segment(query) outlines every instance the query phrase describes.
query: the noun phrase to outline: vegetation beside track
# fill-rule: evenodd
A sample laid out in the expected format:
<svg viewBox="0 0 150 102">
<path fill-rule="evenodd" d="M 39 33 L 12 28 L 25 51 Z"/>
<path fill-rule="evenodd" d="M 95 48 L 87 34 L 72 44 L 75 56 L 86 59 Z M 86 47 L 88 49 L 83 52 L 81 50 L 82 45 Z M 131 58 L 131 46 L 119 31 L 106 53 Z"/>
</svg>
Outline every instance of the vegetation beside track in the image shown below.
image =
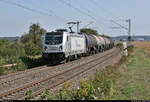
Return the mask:
<svg viewBox="0 0 150 102">
<path fill-rule="evenodd" d="M 21 38 L 21 40 L 20 42 L 17 40 L 12 43 L 5 39 L 1 39 L 0 42 L 0 75 L 12 73 L 14 72 L 23 70 L 36 67 L 45 64 L 42 60 L 41 57 L 36 57 L 39 56 L 42 54 L 42 35 L 47 31 L 39 26 L 41 25 L 37 23 L 38 24 L 32 24 L 29 28 L 29 32 L 24 34 Z"/>
<path fill-rule="evenodd" d="M 133 53 L 129 56 L 130 60 L 121 76 L 117 79 L 117 81 L 115 85 L 116 86 L 116 90 L 117 92 L 110 98 L 107 99 L 116 100 L 150 100 L 150 78 L 150 56 L 147 52 L 142 49 L 136 48 L 135 47 Z"/>
<path fill-rule="evenodd" d="M 96 75 L 91 76 L 91 78 L 89 79 L 81 80 L 80 82 L 80 86 L 77 88 L 73 88 L 72 90 L 72 83 L 68 82 L 66 82 L 62 89 L 54 96 L 55 95 L 52 95 L 50 91 L 46 90 L 40 97 L 41 100 L 97 100 L 106 99 L 113 96 L 116 92 L 115 87 L 116 79 L 121 76 L 120 71 L 121 73 L 123 69 L 124 71 L 124 65 L 124 64 L 128 62 L 129 58 L 130 57 L 123 57 L 120 62 L 116 65 L 114 66 L 110 66 L 101 72 L 97 72 Z M 32 94 L 33 93 L 29 90 L 26 95 L 26 99 L 30 99 Z M 132 48 L 129 49 L 130 53 L 132 52 Z M 119 67 L 123 67 L 121 68 Z"/>
<path fill-rule="evenodd" d="M 88 80 L 82 80 L 79 88 L 76 88 L 72 89 L 71 87 L 71 83 L 67 82 L 66 83 L 62 89 L 60 90 L 56 96 L 54 96 L 49 92 L 51 91 L 46 90 L 40 97 L 41 100 L 150 100 L 150 90 L 149 92 L 150 86 L 150 78 L 149 80 L 150 74 L 150 54 L 149 54 L 145 51 L 141 49 L 133 47 L 132 47 L 128 49 L 129 53 L 129 57 L 123 57 L 120 62 L 116 65 L 114 66 L 110 66 L 105 70 L 101 72 L 95 73 L 97 74 L 93 76 Z M 27 98 L 28 99 L 32 98 L 29 96 L 33 94 L 32 93 L 31 90 L 30 93 Z"/>
</svg>

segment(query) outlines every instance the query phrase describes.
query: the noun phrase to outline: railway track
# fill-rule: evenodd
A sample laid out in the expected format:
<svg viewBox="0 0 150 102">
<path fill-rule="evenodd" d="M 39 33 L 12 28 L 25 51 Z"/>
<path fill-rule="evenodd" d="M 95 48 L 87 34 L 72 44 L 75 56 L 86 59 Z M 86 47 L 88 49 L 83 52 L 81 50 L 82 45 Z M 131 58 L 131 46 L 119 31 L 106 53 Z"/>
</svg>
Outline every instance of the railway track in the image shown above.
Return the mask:
<svg viewBox="0 0 150 102">
<path fill-rule="evenodd" d="M 95 66 L 103 62 L 108 59 L 109 59 L 113 56 L 114 56 L 118 53 L 119 53 L 119 50 L 114 49 L 109 51 L 107 52 L 109 53 L 102 54 L 104 55 L 99 57 L 95 56 L 93 57 L 97 57 L 95 59 L 91 60 L 89 60 L 85 63 L 83 63 L 79 65 L 74 66 L 70 68 L 65 69 L 57 72 L 58 73 L 52 74 L 49 75 L 48 73 L 44 74 L 47 76 L 44 76 L 41 78 L 37 80 L 35 80 L 24 85 L 22 83 L 22 87 L 21 84 L 19 87 L 15 86 L 15 88 L 11 89 L 11 90 L 0 93 L 0 99 L 24 99 L 25 93 L 26 91 L 30 89 L 31 90 L 34 92 L 32 97 L 34 98 L 35 97 L 43 92 L 43 90 L 52 88 L 57 86 L 65 82 L 65 81 L 70 79 L 80 74 L 85 72 L 85 71 L 89 70 Z M 49 70 L 51 69 L 51 71 L 52 71 L 51 67 Z M 47 72 L 46 69 L 45 71 Z M 115 52 L 116 50 L 117 52 Z M 57 79 L 57 83 L 56 81 Z"/>
<path fill-rule="evenodd" d="M 37 67 L 33 69 L 27 69 L 27 70 L 14 73 L 6 75 L 0 76 L 0 83 L 4 83 L 12 79 L 13 78 L 17 78 L 19 75 L 19 79 L 22 74 L 22 76 L 25 75 L 26 76 L 31 73 L 35 72 L 39 72 L 45 70 L 46 71 L 52 68 L 53 68 L 55 67 L 51 67 L 46 65 L 44 66 Z M 74 63 L 82 62 L 80 60 L 76 60 L 68 63 L 67 63 L 56 66 L 57 67 L 59 67 L 67 65 Z M 88 58 L 91 59 L 91 58 L 97 56 L 95 55 L 86 57 L 88 60 Z M 45 68 L 47 69 L 44 69 Z"/>
<path fill-rule="evenodd" d="M 16 73 L 9 76 L 10 77 L 6 76 L 7 77 L 2 80 L 1 78 L 0 83 L 0 93 L 6 90 L 8 90 L 15 87 L 20 86 L 18 85 L 29 83 L 31 80 L 29 79 L 31 79 L 33 80 L 31 81 L 38 80 L 43 77 L 45 77 L 50 74 L 54 74 L 53 73 L 61 71 L 67 68 L 68 68 L 82 64 L 94 58 L 96 56 L 91 56 L 87 58 L 86 59 L 88 60 L 84 61 L 84 59 L 77 60 L 69 63 L 60 65 L 53 67 L 45 67 L 47 66 L 40 67 L 35 70 L 36 69 L 25 71 L 20 73 Z"/>
<path fill-rule="evenodd" d="M 94 56 L 89 56 L 89 57 L 78 60 L 68 63 L 60 65 L 53 67 L 48 67 L 44 66 L 43 68 L 40 67 L 35 70 L 36 69 L 26 71 L 25 70 L 23 74 L 22 71 L 20 74 L 20 71 L 18 75 L 18 73 L 15 73 L 13 76 L 13 74 L 8 77 L 7 76 L 5 80 L 5 78 L 2 80 L 0 80 L 0 93 L 10 90 L 16 87 L 18 87 L 25 84 L 32 82 L 30 81 L 35 81 L 43 78 L 48 76 L 49 75 L 56 74 L 54 73 L 60 72 L 66 69 L 78 66 L 79 65 L 81 65 L 87 62 L 92 60 L 93 58 L 97 58 L 98 56 L 96 55 L 92 55 Z M 109 51 L 108 51 L 105 53 L 101 53 L 100 55 L 102 56 L 106 54 L 112 52 L 110 51 L 116 50 L 114 49 Z"/>
<path fill-rule="evenodd" d="M 74 70 L 76 70 L 83 69 L 81 70 L 77 72 L 77 70 L 74 74 L 73 72 L 67 75 L 68 74 L 64 73 L 65 75 L 60 76 L 63 78 L 60 80 L 55 79 L 58 81 L 56 83 L 52 84 L 51 84 L 46 88 L 40 89 L 40 90 L 33 93 L 32 95 L 32 99 L 36 99 L 39 95 L 43 95 L 41 94 L 46 90 L 50 90 L 58 86 L 63 84 L 67 81 L 69 81 L 76 77 L 77 76 L 84 73 L 89 72 L 87 71 L 91 70 L 95 68 L 95 66 L 100 65 L 106 61 L 107 60 L 108 61 L 109 60 L 110 62 L 110 58 L 115 57 L 117 56 L 115 55 L 119 53 L 119 50 L 118 52 L 112 55 L 108 56 L 104 59 L 99 62 L 98 60 L 98 62 L 94 62 L 94 64 L 91 63 L 92 62 L 88 63 L 89 65 L 86 65 L 89 67 L 82 66 L 79 68 Z M 21 98 L 24 99 L 25 99 L 25 97 Z M 89 64 L 93 64 L 91 65 Z"/>
</svg>

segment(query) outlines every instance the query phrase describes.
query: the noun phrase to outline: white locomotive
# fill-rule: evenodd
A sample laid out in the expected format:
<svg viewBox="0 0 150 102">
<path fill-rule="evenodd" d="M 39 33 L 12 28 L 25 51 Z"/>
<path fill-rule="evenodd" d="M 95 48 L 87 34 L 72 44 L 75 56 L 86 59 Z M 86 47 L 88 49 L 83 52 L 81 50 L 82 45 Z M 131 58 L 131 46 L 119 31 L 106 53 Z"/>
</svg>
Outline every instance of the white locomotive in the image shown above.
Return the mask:
<svg viewBox="0 0 150 102">
<path fill-rule="evenodd" d="M 57 30 L 54 32 L 50 32 L 46 33 L 43 37 L 43 58 L 50 61 L 57 61 L 59 62 L 63 60 L 67 60 L 68 61 L 74 58 L 76 58 L 86 53 L 86 49 L 85 36 L 83 35 L 78 34 L 74 33 L 73 34 L 68 32 L 66 31 L 68 30 Z"/>
<path fill-rule="evenodd" d="M 93 54 L 107 50 L 113 47 L 114 46 L 114 42 L 110 39 L 95 35 L 89 34 L 90 35 L 83 33 L 78 33 L 68 32 L 68 31 L 63 29 L 59 29 L 54 32 L 47 32 L 43 37 L 43 52 L 42 57 L 46 60 L 44 61 L 53 62 L 64 62 L 80 58 L 80 57 L 88 55 Z"/>
</svg>

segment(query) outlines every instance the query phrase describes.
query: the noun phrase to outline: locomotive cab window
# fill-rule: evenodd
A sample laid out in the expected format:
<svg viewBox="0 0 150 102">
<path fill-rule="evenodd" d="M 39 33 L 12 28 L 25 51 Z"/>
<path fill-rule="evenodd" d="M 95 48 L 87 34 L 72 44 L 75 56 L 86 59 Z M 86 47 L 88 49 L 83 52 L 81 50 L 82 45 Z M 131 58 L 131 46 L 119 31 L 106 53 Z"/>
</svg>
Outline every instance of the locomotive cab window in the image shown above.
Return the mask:
<svg viewBox="0 0 150 102">
<path fill-rule="evenodd" d="M 63 39 L 63 35 L 61 34 L 56 34 L 58 35 L 54 34 L 46 34 L 45 41 L 46 44 L 51 45 L 56 45 L 61 44 Z"/>
</svg>

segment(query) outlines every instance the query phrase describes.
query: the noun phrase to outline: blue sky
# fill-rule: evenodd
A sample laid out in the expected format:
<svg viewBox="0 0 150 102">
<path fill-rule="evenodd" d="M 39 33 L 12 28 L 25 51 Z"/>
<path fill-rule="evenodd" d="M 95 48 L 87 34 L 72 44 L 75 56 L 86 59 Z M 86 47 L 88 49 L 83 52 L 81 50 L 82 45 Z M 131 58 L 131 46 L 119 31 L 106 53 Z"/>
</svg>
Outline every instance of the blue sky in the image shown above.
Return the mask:
<svg viewBox="0 0 150 102">
<path fill-rule="evenodd" d="M 93 22 L 92 24 L 87 27 L 89 27 L 98 30 L 99 34 L 103 33 L 107 35 L 113 36 L 122 35 L 127 35 L 127 31 L 123 29 L 110 29 L 113 27 L 119 27 L 110 21 L 113 20 L 120 24 L 126 26 L 124 27 L 128 27 L 128 24 L 124 21 L 129 18 L 132 20 L 132 35 L 146 35 L 150 34 L 150 14 L 149 12 L 150 8 L 149 3 L 150 5 L 150 0 L 0 0 L 0 36 L 2 37 L 15 36 L 20 36 L 24 34 L 26 32 L 28 32 L 29 26 L 33 23 L 40 23 L 42 27 L 46 29 L 47 31 L 51 31 L 56 29 L 59 28 L 64 28 L 69 27 L 65 24 L 70 21 L 81 21 L 81 23 L 80 27 L 84 27 L 84 26 L 89 24 L 89 23 Z M 43 13 L 34 12 L 30 11 L 27 10 L 14 5 L 11 5 L 3 1 L 15 2 L 16 3 L 35 10 Z M 73 5 L 74 8 L 70 7 L 70 6 L 63 3 L 62 1 L 64 1 L 72 5 Z"/>
</svg>

